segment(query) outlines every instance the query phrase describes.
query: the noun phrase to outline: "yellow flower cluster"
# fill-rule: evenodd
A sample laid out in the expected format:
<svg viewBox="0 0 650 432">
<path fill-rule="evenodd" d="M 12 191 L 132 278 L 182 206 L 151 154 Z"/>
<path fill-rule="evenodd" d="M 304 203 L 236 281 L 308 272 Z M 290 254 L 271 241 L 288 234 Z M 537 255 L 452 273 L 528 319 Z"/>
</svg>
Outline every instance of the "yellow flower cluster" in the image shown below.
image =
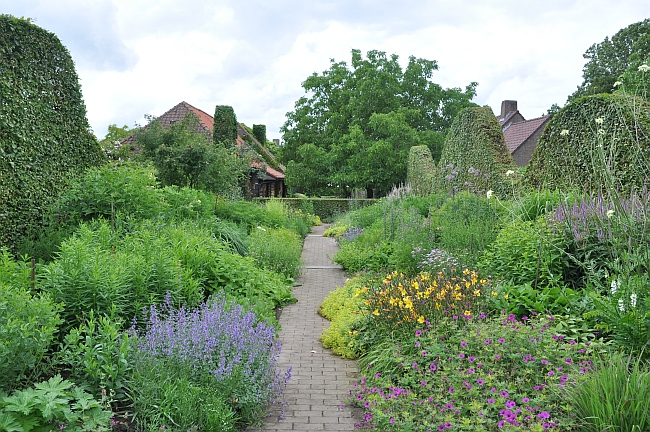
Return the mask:
<svg viewBox="0 0 650 432">
<path fill-rule="evenodd" d="M 370 287 L 364 286 L 356 291 L 356 295 L 362 295 L 366 298 L 365 302 L 366 312 L 375 317 L 382 319 L 384 324 L 390 324 L 397 326 L 407 323 L 429 324 L 434 323 L 444 315 L 453 316 L 472 316 L 480 312 L 483 298 L 483 292 L 490 293 L 488 280 L 479 278 L 477 271 L 465 269 L 460 276 L 450 276 L 441 272 L 436 274 L 422 273 L 413 278 L 409 278 L 401 273 L 395 272 L 391 273 Z"/>
</svg>

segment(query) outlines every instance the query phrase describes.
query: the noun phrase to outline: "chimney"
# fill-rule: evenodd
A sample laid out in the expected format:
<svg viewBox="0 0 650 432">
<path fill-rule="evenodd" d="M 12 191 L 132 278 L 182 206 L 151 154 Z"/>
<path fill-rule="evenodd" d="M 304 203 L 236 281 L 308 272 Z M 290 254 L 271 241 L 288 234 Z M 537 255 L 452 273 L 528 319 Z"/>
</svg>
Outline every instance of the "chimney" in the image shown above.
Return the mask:
<svg viewBox="0 0 650 432">
<path fill-rule="evenodd" d="M 511 112 L 517 111 L 517 101 L 515 100 L 503 100 L 501 106 L 501 112 L 500 117 L 501 119 L 505 118 L 508 113 Z"/>
<path fill-rule="evenodd" d="M 273 141 L 275 144 L 275 145 L 279 147 L 280 145 L 280 140 L 278 139 L 273 139 Z"/>
</svg>

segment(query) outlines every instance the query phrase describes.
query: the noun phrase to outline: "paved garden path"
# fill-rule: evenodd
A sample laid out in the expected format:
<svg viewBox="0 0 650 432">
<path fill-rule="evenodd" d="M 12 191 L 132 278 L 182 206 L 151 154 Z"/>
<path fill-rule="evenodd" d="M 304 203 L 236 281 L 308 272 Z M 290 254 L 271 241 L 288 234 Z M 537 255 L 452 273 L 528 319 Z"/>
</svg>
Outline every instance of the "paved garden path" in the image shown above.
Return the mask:
<svg viewBox="0 0 650 432">
<path fill-rule="evenodd" d="M 278 419 L 280 409 L 274 408 L 267 417 L 261 429 L 250 428 L 247 430 L 268 432 L 293 430 L 298 431 L 324 430 L 329 431 L 353 431 L 355 422 L 352 413 L 352 409 L 346 402 L 357 376 L 357 367 L 354 361 L 342 359 L 323 347 L 319 340 L 319 336 L 330 323 L 317 313 L 318 308 L 329 292 L 344 284 L 346 277 L 342 269 L 332 263 L 331 258 L 339 248 L 334 239 L 321 236 L 326 226 L 315 227 L 305 240 L 302 255 L 305 267 L 302 274 L 296 282 L 301 285 L 294 288 L 294 295 L 299 301 L 284 308 L 280 316 L 282 351 L 279 361 L 281 369 L 292 367 L 292 377 L 286 387 L 285 394 L 288 404 L 285 408 L 284 419 Z"/>
</svg>

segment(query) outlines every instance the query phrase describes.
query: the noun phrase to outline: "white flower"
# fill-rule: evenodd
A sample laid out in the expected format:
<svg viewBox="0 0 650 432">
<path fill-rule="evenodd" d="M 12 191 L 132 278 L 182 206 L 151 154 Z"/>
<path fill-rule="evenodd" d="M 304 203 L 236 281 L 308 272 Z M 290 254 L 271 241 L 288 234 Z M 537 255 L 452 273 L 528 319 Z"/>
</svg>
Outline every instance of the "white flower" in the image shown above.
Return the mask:
<svg viewBox="0 0 650 432">
<path fill-rule="evenodd" d="M 618 302 L 618 307 L 621 312 L 624 312 L 625 310 L 625 308 L 624 303 L 622 299 L 619 299 Z"/>
<path fill-rule="evenodd" d="M 563 129 L 560 133 L 561 136 L 565 136 L 569 134 L 569 130 L 567 129 Z"/>
<path fill-rule="evenodd" d="M 603 129 L 599 129 L 598 132 L 599 135 L 603 135 L 605 134 L 605 130 Z"/>
<path fill-rule="evenodd" d="M 650 70 L 650 66 L 646 65 L 648 64 L 644 64 L 638 67 L 638 71 L 645 72 L 649 71 Z"/>
<path fill-rule="evenodd" d="M 604 121 L 605 120 L 601 117 L 598 118 L 596 118 L 595 121 L 597 124 L 602 124 Z"/>
<path fill-rule="evenodd" d="M 509 176 L 514 174 L 514 171 L 513 170 L 509 170 L 505 173 L 506 177 L 510 177 Z"/>
<path fill-rule="evenodd" d="M 616 294 L 617 291 L 620 286 L 620 282 L 617 280 L 613 280 L 611 283 L 611 287 L 610 291 L 612 296 Z"/>
<path fill-rule="evenodd" d="M 493 191 L 492 190 L 488 190 L 486 194 L 487 195 L 487 199 L 490 199 L 492 197 L 493 193 Z"/>
<path fill-rule="evenodd" d="M 631 305 L 634 309 L 636 307 L 637 299 L 637 295 L 638 294 L 634 293 L 630 296 L 631 301 Z"/>
<path fill-rule="evenodd" d="M 617 87 L 623 84 L 621 83 L 623 82 L 617 81 L 616 81 L 613 86 L 616 87 Z"/>
<path fill-rule="evenodd" d="M 613 216 L 615 212 L 613 209 L 609 209 L 606 213 L 606 216 L 609 220 L 609 218 L 613 217 Z"/>
<path fill-rule="evenodd" d="M 266 231 L 266 229 L 260 226 L 257 226 L 257 230 L 258 229 L 262 231 Z"/>
</svg>

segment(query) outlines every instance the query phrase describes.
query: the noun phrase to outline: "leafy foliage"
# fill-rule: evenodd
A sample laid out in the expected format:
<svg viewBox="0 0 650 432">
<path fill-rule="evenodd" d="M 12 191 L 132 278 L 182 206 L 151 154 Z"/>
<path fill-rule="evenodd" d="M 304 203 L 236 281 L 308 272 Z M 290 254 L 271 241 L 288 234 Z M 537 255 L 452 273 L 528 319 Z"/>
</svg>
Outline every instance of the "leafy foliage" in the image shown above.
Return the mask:
<svg viewBox="0 0 650 432">
<path fill-rule="evenodd" d="M 442 191 L 449 191 L 453 193 L 463 190 L 468 190 L 479 193 L 485 193 L 490 190 L 499 197 L 505 197 L 512 194 L 512 182 L 505 176 L 508 171 L 516 172 L 516 165 L 506 146 L 501 128 L 491 109 L 487 107 L 467 108 L 461 111 L 455 119 L 445 140 L 445 146 L 439 161 L 436 179 L 436 187 Z"/>
<path fill-rule="evenodd" d="M 146 127 L 138 130 L 135 136 L 144 157 L 152 161 L 156 168 L 160 182 L 165 186 L 172 185 L 203 189 L 218 194 L 227 196 L 240 187 L 248 172 L 250 164 L 248 159 L 232 152 L 234 144 L 226 147 L 211 144 L 206 136 L 197 132 L 199 120 L 195 113 L 191 112 L 182 121 L 172 124 L 169 128 L 165 128 L 155 119 Z"/>
<path fill-rule="evenodd" d="M 435 162 L 428 147 L 424 146 L 414 146 L 410 148 L 406 181 L 413 189 L 414 193 L 422 195 L 428 195 L 433 192 L 433 185 L 436 167 Z"/>
<path fill-rule="evenodd" d="M 98 401 L 85 391 L 68 380 L 63 380 L 60 375 L 56 375 L 47 381 L 35 384 L 34 387 L 15 391 L 10 396 L 0 397 L 0 430 L 11 432 L 50 431 L 63 430 L 75 432 L 102 432 L 109 431 L 112 413 L 105 399 Z"/>
<path fill-rule="evenodd" d="M 397 55 L 386 56 L 385 52 L 370 50 L 365 59 L 359 50 L 353 50 L 351 64 L 332 61 L 330 69 L 320 74 L 315 73 L 305 80 L 303 87 L 308 95 L 299 99 L 282 128 L 284 143 L 280 157 L 287 165 L 287 183 L 293 186 L 302 186 L 302 191 L 312 194 L 349 194 L 352 188 L 376 189 L 378 193 L 387 193 L 392 185 L 402 182 L 405 177 L 408 151 L 413 144 L 439 145 L 455 114 L 462 108 L 472 105 L 470 101 L 475 95 L 476 82 L 471 84 L 463 91 L 457 88 L 445 89 L 431 81 L 432 73 L 439 68 L 436 62 L 412 57 L 403 71 Z"/>
<path fill-rule="evenodd" d="M 650 105 L 642 99 L 620 94 L 612 95 L 601 94 L 577 99 L 561 110 L 548 124 L 543 132 L 530 163 L 527 167 L 524 180 L 535 188 L 556 188 L 592 192 L 596 192 L 605 187 L 623 192 L 633 189 L 641 189 L 650 177 L 650 119 L 646 114 L 650 109 Z"/>
<path fill-rule="evenodd" d="M 215 110 L 213 128 L 213 136 L 212 141 L 215 145 L 220 144 L 227 148 L 232 147 L 236 142 L 238 135 L 238 122 L 234 110 L 232 106 L 220 105 L 216 105 Z"/>
<path fill-rule="evenodd" d="M 615 88 L 615 83 L 635 59 L 650 57 L 650 45 L 637 43 L 641 39 L 650 34 L 650 18 L 631 25 L 617 32 L 611 39 L 607 37 L 600 43 L 594 44 L 584 53 L 583 57 L 588 60 L 583 69 L 583 82 L 569 98 L 569 102 L 584 96 L 602 93 L 612 93 Z"/>
<path fill-rule="evenodd" d="M 302 239 L 296 233 L 285 228 L 276 229 L 259 227 L 251 230 L 249 252 L 250 256 L 255 259 L 258 266 L 286 276 L 290 278 L 296 278 L 300 274 L 302 267 L 301 257 L 302 247 Z"/>
<path fill-rule="evenodd" d="M 0 15 L 0 123 L 0 227 L 0 244 L 13 249 L 20 239 L 32 225 L 40 226 L 43 211 L 67 185 L 70 179 L 88 167 L 101 164 L 105 159 L 90 129 L 86 116 L 86 111 L 73 62 L 67 50 L 55 35 L 33 24 L 29 20 L 19 19 L 9 15 Z"/>
<path fill-rule="evenodd" d="M 115 401 L 123 403 L 128 401 L 126 390 L 130 370 L 129 355 L 132 347 L 127 333 L 123 332 L 121 323 L 114 321 L 107 315 L 95 317 L 95 312 L 91 310 L 86 321 L 78 327 L 71 330 L 64 338 L 62 350 L 59 354 L 63 362 L 69 367 L 70 375 L 75 381 L 89 386 L 95 397 L 100 397 L 102 393 L 111 395 Z"/>
<path fill-rule="evenodd" d="M 16 263 L 4 248 L 0 253 L 0 390 L 12 390 L 32 375 L 45 355 L 53 341 L 59 326 L 62 322 L 59 316 L 61 306 L 52 301 L 51 297 L 47 294 L 35 295 L 30 292 L 27 277 L 21 268 L 26 269 L 26 263 Z"/>
</svg>

